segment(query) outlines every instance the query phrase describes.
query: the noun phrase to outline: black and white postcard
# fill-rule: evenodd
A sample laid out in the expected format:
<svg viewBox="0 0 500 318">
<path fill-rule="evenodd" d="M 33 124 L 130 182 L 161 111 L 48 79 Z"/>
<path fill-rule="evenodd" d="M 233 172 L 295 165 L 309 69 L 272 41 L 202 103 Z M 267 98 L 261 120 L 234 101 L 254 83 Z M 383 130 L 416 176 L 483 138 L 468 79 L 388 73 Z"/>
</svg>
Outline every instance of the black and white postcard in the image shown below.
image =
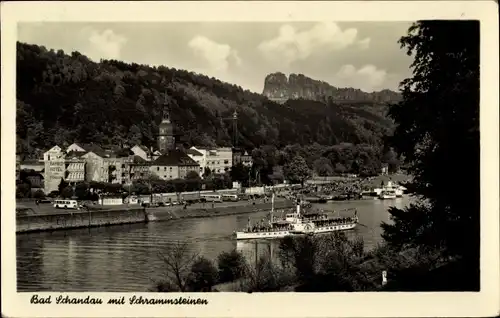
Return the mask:
<svg viewBox="0 0 500 318">
<path fill-rule="evenodd" d="M 494 316 L 499 314 L 498 109 L 498 9 L 495 1 L 447 2 L 271 2 L 136 2 L 2 2 L 2 315 L 9 317 L 179 317 L 315 317 Z"/>
</svg>

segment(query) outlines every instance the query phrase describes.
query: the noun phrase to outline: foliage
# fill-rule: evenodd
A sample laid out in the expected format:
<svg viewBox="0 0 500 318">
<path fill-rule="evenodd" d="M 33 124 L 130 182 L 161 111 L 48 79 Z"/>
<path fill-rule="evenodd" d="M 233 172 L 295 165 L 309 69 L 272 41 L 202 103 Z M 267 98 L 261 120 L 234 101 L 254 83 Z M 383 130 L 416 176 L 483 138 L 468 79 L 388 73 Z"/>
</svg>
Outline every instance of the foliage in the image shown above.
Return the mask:
<svg viewBox="0 0 500 318">
<path fill-rule="evenodd" d="M 313 165 L 314 167 L 314 171 L 320 176 L 328 176 L 333 174 L 333 169 L 331 165 L 331 161 L 324 157 L 322 157 L 315 160 Z"/>
<path fill-rule="evenodd" d="M 61 180 L 58 186 L 58 190 L 61 194 L 65 188 L 68 187 L 69 183 L 62 178 L 61 179 Z"/>
<path fill-rule="evenodd" d="M 195 171 L 192 170 L 187 173 L 186 178 L 188 180 L 199 180 L 200 178 L 199 174 Z"/>
<path fill-rule="evenodd" d="M 293 283 L 294 276 L 283 270 L 273 263 L 269 256 L 262 255 L 258 260 L 254 267 L 248 267 L 246 276 L 247 278 L 241 285 L 242 290 L 249 292 L 274 292 L 279 291 L 283 288 Z"/>
<path fill-rule="evenodd" d="M 244 166 L 242 163 L 238 163 L 231 168 L 230 175 L 232 180 L 235 181 L 241 182 L 243 186 L 248 186 L 250 169 L 249 168 Z"/>
<path fill-rule="evenodd" d="M 191 271 L 187 279 L 186 284 L 188 290 L 195 292 L 205 291 L 206 292 L 211 291 L 212 288 L 216 283 L 218 279 L 218 273 L 217 269 L 211 261 L 203 257 L 199 257 L 193 264 L 191 267 Z"/>
<path fill-rule="evenodd" d="M 359 238 L 349 240 L 343 232 L 335 232 L 327 235 L 311 237 L 287 237 L 280 242 L 279 256 L 284 269 L 294 269 L 296 273 L 297 291 L 307 292 L 346 291 L 363 290 L 364 283 L 359 268 L 365 254 L 363 248 L 364 242 Z"/>
<path fill-rule="evenodd" d="M 412 187 L 415 193 L 425 199 L 425 203 L 414 205 L 402 211 L 393 208 L 390 212 L 394 224 L 383 224 L 385 240 L 395 247 L 412 247 L 425 246 L 443 251 L 447 255 L 462 262 L 461 266 L 470 272 L 466 275 L 475 277 L 475 284 L 469 284 L 470 280 L 464 281 L 463 289 L 479 289 L 479 249 L 480 236 L 479 209 L 480 205 L 479 180 L 479 21 L 420 21 L 409 29 L 408 35 L 401 38 L 400 43 L 415 58 L 412 65 L 413 77 L 402 81 L 403 101 L 390 109 L 390 114 L 398 125 L 391 141 L 396 151 L 404 156 L 410 173 L 414 176 Z M 456 37 L 449 34 L 461 34 Z"/>
<path fill-rule="evenodd" d="M 290 163 L 286 164 L 284 167 L 284 175 L 286 179 L 293 183 L 299 183 L 303 184 L 307 178 L 311 176 L 310 170 L 304 158 L 298 155 L 293 158 Z"/>
<path fill-rule="evenodd" d="M 219 255 L 217 260 L 218 266 L 218 270 L 219 282 L 223 283 L 236 280 L 244 276 L 246 267 L 244 256 L 236 250 L 232 250 L 231 252 L 224 252 Z"/>
<path fill-rule="evenodd" d="M 238 129 L 238 145 L 250 150 L 267 144 L 280 148 L 295 143 L 304 145 L 316 142 L 325 145 L 347 142 L 356 144 L 365 143 L 378 146 L 382 145 L 382 138 L 393 130 L 392 121 L 385 117 L 386 106 L 368 102 L 336 104 L 331 101 L 291 100 L 282 105 L 271 101 L 263 96 L 200 74 L 172 68 L 130 64 L 115 60 L 102 60 L 96 63 L 76 51 L 66 55 L 63 51 L 49 50 L 42 46 L 17 43 L 17 151 L 31 157 L 37 157 L 43 149 L 47 149 L 56 144 L 63 146 L 75 142 L 93 142 L 102 146 L 120 146 L 138 143 L 149 147 L 156 144 L 155 137 L 166 99 L 173 119 L 188 145 L 211 146 L 216 145 L 231 146 L 232 124 L 226 120 L 236 110 L 239 116 Z"/>
<path fill-rule="evenodd" d="M 33 198 L 40 199 L 46 198 L 45 197 L 45 192 L 44 194 L 43 190 L 39 189 L 40 190 L 36 190 L 34 194 L 33 192 Z"/>
<path fill-rule="evenodd" d="M 190 252 L 190 247 L 188 243 L 177 242 L 164 252 L 159 253 L 160 258 L 164 261 L 166 281 L 163 286 L 175 286 L 176 289 L 183 292 L 188 291 L 187 281 L 191 272 L 194 261 L 198 258 L 198 254 Z"/>
<path fill-rule="evenodd" d="M 16 198 L 27 198 L 31 197 L 31 184 L 26 182 L 25 182 L 18 184 L 16 187 Z"/>
<path fill-rule="evenodd" d="M 63 188 L 61 192 L 60 191 L 60 196 L 63 198 L 72 198 L 74 194 L 73 188 L 72 186 L 68 186 L 64 188 Z"/>
</svg>

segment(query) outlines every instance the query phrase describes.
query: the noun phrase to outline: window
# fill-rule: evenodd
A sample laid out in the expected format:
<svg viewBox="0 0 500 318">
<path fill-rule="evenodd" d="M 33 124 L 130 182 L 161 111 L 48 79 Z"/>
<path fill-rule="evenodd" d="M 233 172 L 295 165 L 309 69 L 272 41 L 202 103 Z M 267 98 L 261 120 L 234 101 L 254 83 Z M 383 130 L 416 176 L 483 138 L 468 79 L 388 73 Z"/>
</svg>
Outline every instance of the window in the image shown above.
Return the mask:
<svg viewBox="0 0 500 318">
<path fill-rule="evenodd" d="M 224 160 L 224 164 L 228 164 L 230 162 L 228 160 Z"/>
<path fill-rule="evenodd" d="M 170 167 L 170 172 L 172 169 L 172 167 Z"/>
<path fill-rule="evenodd" d="M 157 167 L 157 171 L 161 170 L 160 169 L 160 167 Z"/>
<path fill-rule="evenodd" d="M 164 171 L 166 171 L 166 167 L 164 167 Z"/>
</svg>

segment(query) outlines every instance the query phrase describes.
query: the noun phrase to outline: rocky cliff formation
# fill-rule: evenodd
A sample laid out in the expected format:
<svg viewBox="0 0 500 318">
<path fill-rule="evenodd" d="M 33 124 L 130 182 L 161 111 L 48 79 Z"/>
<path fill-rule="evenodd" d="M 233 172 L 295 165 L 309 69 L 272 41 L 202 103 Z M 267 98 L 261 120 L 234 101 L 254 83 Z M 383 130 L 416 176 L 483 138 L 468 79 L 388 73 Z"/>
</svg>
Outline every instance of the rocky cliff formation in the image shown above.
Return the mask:
<svg viewBox="0 0 500 318">
<path fill-rule="evenodd" d="M 271 100 L 280 101 L 285 101 L 289 99 L 298 99 L 300 98 L 312 100 L 324 100 L 330 97 L 337 101 L 354 101 L 358 102 L 362 101 L 379 103 L 396 102 L 401 99 L 401 94 L 387 89 L 382 91 L 369 93 L 353 88 L 337 88 L 325 82 L 312 79 L 301 74 L 290 74 L 289 79 L 282 72 L 278 72 L 267 75 L 265 79 L 263 94 Z"/>
</svg>

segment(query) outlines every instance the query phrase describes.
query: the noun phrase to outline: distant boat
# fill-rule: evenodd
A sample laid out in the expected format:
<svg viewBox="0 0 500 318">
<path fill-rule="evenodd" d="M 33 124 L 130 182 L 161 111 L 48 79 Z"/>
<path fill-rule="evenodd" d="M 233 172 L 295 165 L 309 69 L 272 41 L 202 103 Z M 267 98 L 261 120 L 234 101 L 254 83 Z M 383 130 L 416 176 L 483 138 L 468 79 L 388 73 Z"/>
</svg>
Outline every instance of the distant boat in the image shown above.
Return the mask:
<svg viewBox="0 0 500 318">
<path fill-rule="evenodd" d="M 381 192 L 379 196 L 379 199 L 385 200 L 386 199 L 393 199 L 397 198 L 397 195 L 395 190 L 385 190 Z"/>
<path fill-rule="evenodd" d="M 371 196 L 377 196 L 380 198 L 383 192 L 388 191 L 392 193 L 393 192 L 396 197 L 402 197 L 404 193 L 407 189 L 404 187 L 399 185 L 393 184 L 390 180 L 386 185 L 381 188 L 376 188 L 372 190 L 374 191 L 369 192 Z"/>
</svg>

